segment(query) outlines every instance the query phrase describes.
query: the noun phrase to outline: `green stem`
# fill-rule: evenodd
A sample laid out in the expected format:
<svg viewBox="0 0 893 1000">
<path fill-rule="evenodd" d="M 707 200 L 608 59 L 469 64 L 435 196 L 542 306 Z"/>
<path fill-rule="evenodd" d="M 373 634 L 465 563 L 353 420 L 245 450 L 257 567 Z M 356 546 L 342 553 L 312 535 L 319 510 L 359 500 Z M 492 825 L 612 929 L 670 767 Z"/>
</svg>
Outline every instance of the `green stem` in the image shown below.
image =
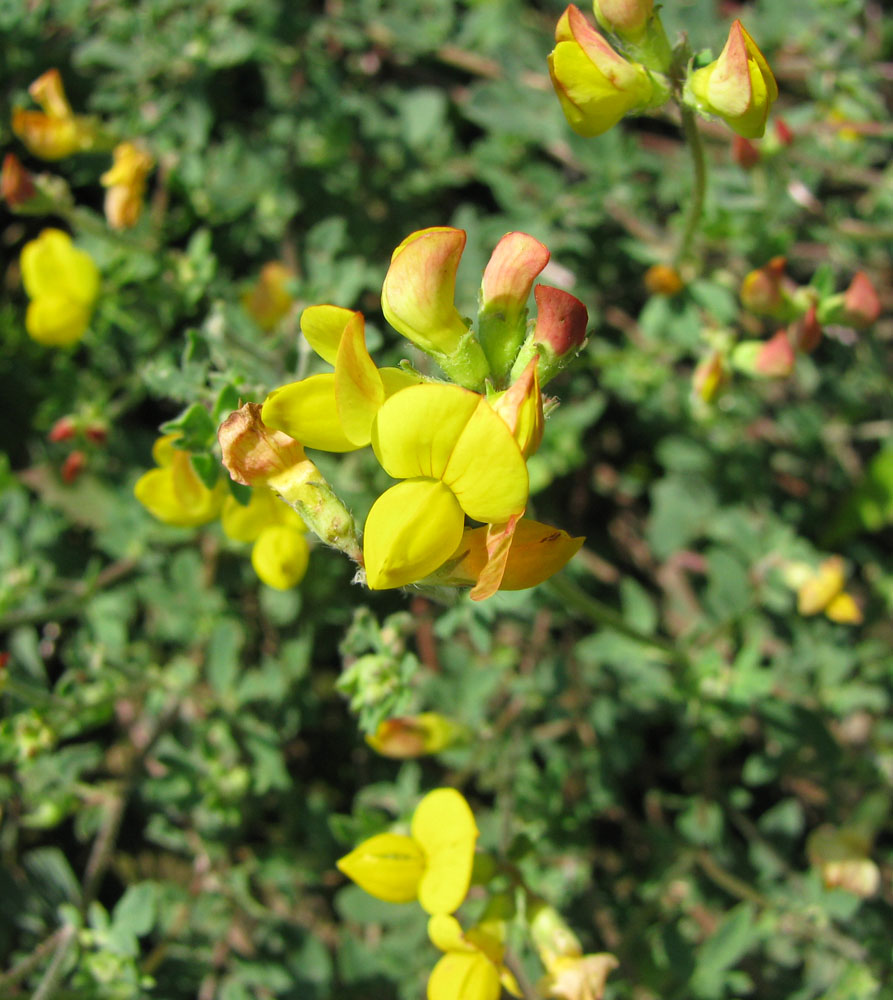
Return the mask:
<svg viewBox="0 0 893 1000">
<path fill-rule="evenodd" d="M 692 160 L 693 174 L 693 185 L 685 227 L 674 261 L 678 265 L 691 256 L 693 241 L 700 225 L 704 205 L 707 183 L 706 163 L 703 143 L 694 111 L 684 105 L 680 105 L 684 132 Z"/>
<path fill-rule="evenodd" d="M 659 637 L 649 635 L 628 624 L 620 613 L 609 606 L 585 593 L 565 575 L 560 575 L 550 579 L 545 585 L 569 608 L 591 621 L 595 625 L 608 628 L 642 645 L 661 650 L 673 661 L 683 666 L 689 666 L 688 657 L 671 642 Z"/>
</svg>

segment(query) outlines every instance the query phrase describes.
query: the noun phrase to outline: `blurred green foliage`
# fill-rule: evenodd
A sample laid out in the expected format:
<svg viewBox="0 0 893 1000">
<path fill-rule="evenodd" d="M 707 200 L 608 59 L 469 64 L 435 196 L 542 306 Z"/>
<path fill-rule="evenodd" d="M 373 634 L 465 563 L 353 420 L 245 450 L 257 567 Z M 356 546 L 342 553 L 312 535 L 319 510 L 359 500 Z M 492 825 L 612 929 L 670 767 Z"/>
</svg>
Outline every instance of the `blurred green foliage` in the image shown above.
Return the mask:
<svg viewBox="0 0 893 1000">
<path fill-rule="evenodd" d="M 119 998 L 418 998 L 435 957 L 420 912 L 374 901 L 333 869 L 338 853 L 411 812 L 421 792 L 440 783 L 461 787 L 476 809 L 484 849 L 517 865 L 528 885 L 562 910 L 588 949 L 617 954 L 608 999 L 864 1000 L 890 996 L 893 886 L 893 641 L 891 321 L 855 336 L 835 327 L 786 381 L 736 380 L 710 409 L 692 403 L 691 372 L 717 331 L 774 332 L 739 309 L 736 290 L 745 273 L 782 253 L 795 280 L 841 288 L 864 269 L 889 305 L 893 241 L 890 94 L 893 30 L 878 5 L 839 0 L 746 3 L 739 13 L 775 68 L 793 141 L 744 171 L 723 128 L 704 126 L 712 178 L 699 245 L 703 266 L 676 298 L 648 297 L 642 272 L 672 255 L 689 189 L 688 159 L 675 121 L 635 119 L 592 141 L 570 133 L 544 69 L 561 3 L 550 0 L 371 0 L 289 3 L 272 0 L 60 0 L 0 4 L 0 141 L 36 170 L 8 126 L 32 79 L 57 65 L 75 110 L 97 114 L 122 138 L 144 138 L 159 161 L 144 219 L 122 236 L 102 223 L 99 153 L 54 164 L 78 201 L 79 240 L 101 267 L 106 289 L 84 342 L 72 351 L 49 351 L 27 339 L 16 255 L 48 221 L 4 214 L 0 440 L 0 855 L 0 996 Z M 403 350 L 381 320 L 377 297 L 391 251 L 410 230 L 440 223 L 468 230 L 457 300 L 470 313 L 490 247 L 512 228 L 532 233 L 554 253 L 548 280 L 568 287 L 589 306 L 592 332 L 531 467 L 533 514 L 587 537 L 586 548 L 556 583 L 476 604 L 362 590 L 337 554 L 316 547 L 304 585 L 284 594 L 259 585 L 242 548 L 213 525 L 198 532 L 155 523 L 131 495 L 161 424 L 180 429 L 201 473 L 214 479 L 213 429 L 224 412 L 307 370 L 295 323 L 301 307 L 325 301 L 366 311 L 370 346 L 392 362 Z M 421 763 L 378 759 L 360 737 L 386 714 L 434 709 L 462 720 L 475 739 Z M 844 555 L 865 622 L 857 628 L 799 614 L 782 572 L 790 561 L 817 564 L 829 551 Z M 869 899 L 823 878 L 806 841 L 822 824 L 866 829 L 881 886 Z M 272 258 L 292 268 L 295 309 L 273 332 L 260 331 L 239 297 Z M 713 1 L 672 2 L 663 11 L 668 27 L 717 52 L 728 23 Z M 382 473 L 360 452 L 325 470 L 361 516 Z M 47 441 L 53 422 L 67 415 L 108 428 L 103 440 Z M 86 451 L 86 469 L 70 484 L 59 470 L 73 446 Z M 520 955 L 531 981 L 540 975 L 533 955 Z"/>
</svg>

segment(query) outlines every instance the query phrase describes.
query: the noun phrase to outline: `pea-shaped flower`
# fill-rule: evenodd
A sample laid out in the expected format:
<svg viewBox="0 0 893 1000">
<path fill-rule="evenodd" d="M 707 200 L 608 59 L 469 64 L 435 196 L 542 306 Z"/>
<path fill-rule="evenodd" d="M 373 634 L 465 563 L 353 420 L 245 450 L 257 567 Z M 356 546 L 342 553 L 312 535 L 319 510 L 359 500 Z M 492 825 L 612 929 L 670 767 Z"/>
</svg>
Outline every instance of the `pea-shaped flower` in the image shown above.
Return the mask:
<svg viewBox="0 0 893 1000">
<path fill-rule="evenodd" d="M 739 20 L 734 20 L 725 47 L 717 60 L 691 74 L 685 89 L 686 99 L 701 112 L 718 116 L 737 134 L 746 138 L 758 138 L 763 135 L 771 104 L 778 98 L 778 88 L 773 74 L 764 56 Z"/>
<path fill-rule="evenodd" d="M 628 113 L 659 106 L 668 98 L 669 92 L 659 75 L 649 73 L 643 65 L 626 59 L 616 52 L 604 37 L 590 25 L 577 7 L 571 4 L 559 20 L 555 35 L 557 45 L 549 57 L 550 76 L 569 124 L 580 136 L 591 137 L 606 132 Z"/>
<path fill-rule="evenodd" d="M 100 177 L 101 182 L 107 189 L 104 204 L 105 215 L 112 229 L 122 229 L 134 226 L 142 213 L 147 177 L 154 164 L 154 160 L 148 152 L 131 142 L 124 142 L 117 145 L 113 152 L 113 166 Z"/>
<path fill-rule="evenodd" d="M 155 517 L 167 524 L 183 527 L 193 527 L 213 521 L 220 512 L 227 489 L 225 483 L 220 479 L 212 490 L 204 484 L 193 468 L 189 453 L 173 446 L 178 435 L 172 434 L 158 439 L 153 447 L 153 457 L 158 467 L 143 474 L 137 481 L 134 487 L 135 498 Z"/>
<path fill-rule="evenodd" d="M 40 111 L 17 108 L 13 111 L 12 126 L 13 131 L 33 154 L 47 160 L 61 159 L 76 152 L 91 149 L 95 144 L 97 136 L 96 122 L 90 118 L 74 114 L 66 96 L 60 73 L 57 69 L 50 69 L 34 81 L 29 88 L 30 96 L 42 107 Z"/>
<path fill-rule="evenodd" d="M 440 914 L 431 917 L 428 924 L 429 938 L 444 954 L 433 969 L 427 985 L 427 1000 L 499 1000 L 503 986 L 512 995 L 518 997 L 522 995 L 514 977 L 504 964 L 504 926 L 501 921 L 487 921 L 464 932 L 458 921 L 450 915 Z"/>
<path fill-rule="evenodd" d="M 248 505 L 241 504 L 232 496 L 225 498 L 221 514 L 221 525 L 225 534 L 234 541 L 253 542 L 251 558 L 253 568 L 262 582 L 275 589 L 286 590 L 298 584 L 305 575 L 309 557 L 309 548 L 305 535 L 306 526 L 298 514 L 266 487 L 253 488 Z"/>
<path fill-rule="evenodd" d="M 472 812 L 463 796 L 452 788 L 439 788 L 427 794 L 420 802 L 413 815 L 409 834 L 383 833 L 369 838 L 336 863 L 338 868 L 368 893 L 387 902 L 403 903 L 417 899 L 424 910 L 431 915 L 453 913 L 464 900 L 470 884 L 477 830 Z"/>
<path fill-rule="evenodd" d="M 390 395 L 417 382 L 417 376 L 398 368 L 377 369 L 365 346 L 364 319 L 361 313 L 332 305 L 321 305 L 306 308 L 301 317 L 301 329 L 305 338 L 317 354 L 334 367 L 334 372 L 320 373 L 276 389 L 268 395 L 261 412 L 262 421 L 268 427 L 282 431 L 308 447 L 333 452 L 344 452 L 358 449 L 370 443 L 372 422 L 379 408 Z"/>
<path fill-rule="evenodd" d="M 27 293 L 31 299 L 25 318 L 26 330 L 33 339 L 46 346 L 68 346 L 78 341 L 86 331 L 99 290 L 100 276 L 97 267 L 87 252 L 74 246 L 69 234 L 57 229 L 44 229 L 38 238 L 27 243 L 22 250 L 20 261 L 23 282 Z"/>
<path fill-rule="evenodd" d="M 400 587 L 424 578 L 443 564 L 455 552 L 463 535 L 465 515 L 483 523 L 503 523 L 523 512 L 528 496 L 528 478 L 525 460 L 510 428 L 482 396 L 456 386 L 428 383 L 407 388 L 388 399 L 379 410 L 373 427 L 372 446 L 381 465 L 393 478 L 403 480 L 378 498 L 370 511 L 365 525 L 364 558 L 368 585 L 373 589 Z"/>
</svg>

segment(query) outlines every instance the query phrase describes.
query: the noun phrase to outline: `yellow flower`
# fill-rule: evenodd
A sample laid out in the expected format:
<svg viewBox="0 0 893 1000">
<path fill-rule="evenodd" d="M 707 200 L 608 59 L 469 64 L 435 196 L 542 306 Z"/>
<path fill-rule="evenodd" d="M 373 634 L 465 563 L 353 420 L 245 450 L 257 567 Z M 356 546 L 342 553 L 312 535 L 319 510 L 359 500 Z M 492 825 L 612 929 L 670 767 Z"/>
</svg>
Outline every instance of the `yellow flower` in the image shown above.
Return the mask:
<svg viewBox="0 0 893 1000">
<path fill-rule="evenodd" d="M 548 58 L 550 75 L 569 125 L 580 135 L 590 137 L 604 133 L 620 121 L 626 114 L 662 104 L 668 96 L 668 91 L 657 75 L 650 74 L 641 63 L 632 62 L 619 55 L 599 32 L 592 28 L 578 8 L 571 4 L 559 20 L 555 35 L 557 45 Z"/>
<path fill-rule="evenodd" d="M 224 500 L 221 512 L 221 525 L 225 534 L 234 541 L 253 542 L 251 560 L 258 577 L 269 586 L 280 590 L 290 589 L 302 580 L 306 572 L 309 556 L 309 547 L 305 536 L 305 524 L 298 514 L 267 487 L 254 488 L 248 505 L 243 505 L 230 495 Z"/>
<path fill-rule="evenodd" d="M 12 126 L 13 131 L 33 154 L 43 159 L 52 160 L 60 159 L 79 151 L 88 150 L 94 145 L 96 134 L 95 122 L 88 118 L 75 115 L 66 97 L 60 74 L 57 69 L 50 69 L 34 81 L 29 88 L 29 93 L 41 107 L 41 111 L 15 109 L 13 113 Z"/>
<path fill-rule="evenodd" d="M 521 992 L 513 975 L 504 965 L 503 925 L 501 921 L 487 921 L 464 932 L 455 917 L 444 914 L 431 916 L 428 925 L 429 938 L 444 954 L 435 966 L 428 981 L 427 1000 L 499 1000 L 503 987 L 514 996 L 521 997 Z"/>
<path fill-rule="evenodd" d="M 210 522 L 218 516 L 227 490 L 225 483 L 220 479 L 212 490 L 204 484 L 195 471 L 188 452 L 174 448 L 173 443 L 179 435 L 171 434 L 158 439 L 153 447 L 153 457 L 158 467 L 143 474 L 134 485 L 134 494 L 141 504 L 154 516 L 165 523 L 176 526 L 191 527 Z"/>
<path fill-rule="evenodd" d="M 820 870 L 825 885 L 829 888 L 839 887 L 862 898 L 869 898 L 877 893 L 881 883 L 881 875 L 877 864 L 869 857 L 872 846 L 872 838 L 863 830 L 857 827 L 838 827 L 823 825 L 812 831 L 807 840 L 806 850 L 811 864 Z"/>
<path fill-rule="evenodd" d="M 154 164 L 152 157 L 144 150 L 130 142 L 123 142 L 116 146 L 113 152 L 113 166 L 100 177 L 101 182 L 107 189 L 104 206 L 105 214 L 110 226 L 114 229 L 130 228 L 136 224 L 142 212 L 147 177 Z"/>
<path fill-rule="evenodd" d="M 830 620 L 841 624 L 860 624 L 863 619 L 861 611 L 853 598 L 845 589 L 845 562 L 839 555 L 827 558 L 816 570 L 805 564 L 789 564 L 785 570 L 786 582 L 797 590 L 798 612 L 806 617 L 823 612 Z"/>
<path fill-rule="evenodd" d="M 39 343 L 50 346 L 68 346 L 79 340 L 86 330 L 99 290 L 100 275 L 96 265 L 86 252 L 73 246 L 70 236 L 59 229 L 44 229 L 38 238 L 27 243 L 22 251 L 20 261 L 23 282 L 27 293 L 32 300 L 28 307 L 25 323 L 28 334 Z"/>
<path fill-rule="evenodd" d="M 719 116 L 738 134 L 746 138 L 758 138 L 763 135 L 771 104 L 778 98 L 778 88 L 773 74 L 764 56 L 738 19 L 732 23 L 726 44 L 718 59 L 707 66 L 692 73 L 686 84 L 686 97 L 703 113 Z"/>
<path fill-rule="evenodd" d="M 456 550 L 462 538 L 465 516 L 486 523 L 503 523 L 522 512 L 527 502 L 528 480 L 525 461 L 510 429 L 481 396 L 456 386 L 429 383 L 410 387 L 390 397 L 377 413 L 371 442 L 379 462 L 392 478 L 404 480 L 378 498 L 369 513 L 365 526 L 364 557 L 368 585 L 373 589 L 399 587 L 420 580 L 441 566 Z"/>
<path fill-rule="evenodd" d="M 334 372 L 314 375 L 271 391 L 264 403 L 260 418 L 266 426 L 286 433 L 307 447 L 334 452 L 344 452 L 358 449 L 370 443 L 372 422 L 380 406 L 392 394 L 419 381 L 415 375 L 398 368 L 377 369 L 365 346 L 364 319 L 361 313 L 331 305 L 321 305 L 306 308 L 301 317 L 301 330 L 309 344 L 321 358 L 334 366 Z"/>
<path fill-rule="evenodd" d="M 264 331 L 272 330 L 290 311 L 294 301 L 287 287 L 289 282 L 294 276 L 290 269 L 280 262 L 272 261 L 264 265 L 255 284 L 241 296 L 242 307 Z"/>
<path fill-rule="evenodd" d="M 409 902 L 417 898 L 423 909 L 431 915 L 453 913 L 464 900 L 470 883 L 477 830 L 472 812 L 463 796 L 452 788 L 439 788 L 429 793 L 421 800 L 412 817 L 410 835 L 387 833 L 372 836 L 336 863 L 338 868 L 371 895 L 388 902 Z"/>
<path fill-rule="evenodd" d="M 415 716 L 396 717 L 384 720 L 379 724 L 375 732 L 366 736 L 366 741 L 378 754 L 397 759 L 408 759 L 439 752 L 452 744 L 465 733 L 461 726 L 437 712 L 426 712 Z"/>
</svg>

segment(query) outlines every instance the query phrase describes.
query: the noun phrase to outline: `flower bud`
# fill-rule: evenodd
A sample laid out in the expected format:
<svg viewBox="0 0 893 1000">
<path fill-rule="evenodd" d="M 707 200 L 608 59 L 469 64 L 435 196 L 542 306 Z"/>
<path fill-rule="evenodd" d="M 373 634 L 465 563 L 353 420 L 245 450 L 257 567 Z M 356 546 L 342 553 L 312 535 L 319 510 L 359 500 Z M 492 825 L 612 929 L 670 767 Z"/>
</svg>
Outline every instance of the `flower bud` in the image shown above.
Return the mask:
<svg viewBox="0 0 893 1000">
<path fill-rule="evenodd" d="M 484 273 L 481 288 L 481 306 L 479 312 L 479 337 L 498 384 L 508 374 L 526 332 L 527 303 L 533 282 L 549 261 L 550 253 L 544 245 L 526 233 L 514 232 L 505 235 L 495 247 Z"/>
<path fill-rule="evenodd" d="M 612 32 L 622 38 L 638 38 L 643 34 L 648 21 L 653 13 L 653 0 L 594 0 L 593 7 L 595 16 L 599 24 L 604 30 Z"/>
<path fill-rule="evenodd" d="M 850 285 L 844 295 L 844 322 L 858 328 L 863 328 L 871 325 L 880 317 L 881 305 L 878 294 L 872 283 L 865 272 L 860 271 L 855 274 Z"/>
<path fill-rule="evenodd" d="M 726 44 L 718 59 L 707 66 L 692 73 L 685 85 L 685 99 L 701 113 L 720 117 L 738 134 L 746 138 L 757 138 L 763 135 L 770 107 L 778 96 L 777 84 L 767 61 L 739 20 L 734 20 Z"/>
<path fill-rule="evenodd" d="M 663 104 L 669 96 L 669 89 L 659 76 L 648 72 L 642 64 L 629 61 L 617 53 L 600 33 L 591 27 L 577 7 L 570 4 L 556 26 L 556 46 L 548 59 L 551 78 L 569 124 L 580 136 L 591 137 L 606 132 L 628 113 L 645 110 Z"/>
<path fill-rule="evenodd" d="M 61 77 L 57 69 L 51 69 L 32 83 L 28 91 L 43 110 L 38 111 L 14 109 L 12 123 L 13 131 L 33 154 L 47 160 L 61 159 L 75 152 L 91 149 L 95 143 L 97 131 L 95 123 L 90 119 L 74 114 L 65 95 Z"/>
<path fill-rule="evenodd" d="M 294 301 L 288 289 L 288 284 L 294 276 L 290 269 L 280 262 L 272 261 L 264 265 L 256 282 L 241 298 L 241 305 L 263 331 L 268 331 L 277 326 L 290 311 Z"/>
<path fill-rule="evenodd" d="M 814 351 L 821 341 L 822 335 L 822 328 L 817 319 L 817 306 L 813 303 L 804 315 L 789 326 L 789 333 L 797 349 L 807 353 Z"/>
<path fill-rule="evenodd" d="M 786 260 L 782 255 L 771 259 L 767 264 L 748 273 L 742 281 L 740 292 L 741 303 L 747 309 L 757 315 L 783 319 L 788 318 L 790 306 L 790 292 L 792 284 L 785 276 Z"/>
<path fill-rule="evenodd" d="M 10 208 L 15 210 L 33 199 L 38 194 L 30 173 L 23 166 L 14 153 L 7 153 L 4 158 L 0 180 L 0 195 Z"/>
<path fill-rule="evenodd" d="M 86 465 L 87 457 L 85 453 L 81 450 L 73 450 L 66 458 L 63 463 L 61 470 L 61 479 L 67 484 L 73 483 L 79 476 Z"/>
<path fill-rule="evenodd" d="M 761 156 L 759 148 L 752 142 L 748 139 L 736 134 L 733 136 L 731 149 L 732 151 L 732 158 L 742 169 L 749 170 L 753 168 L 760 162 Z"/>
<path fill-rule="evenodd" d="M 572 360 L 585 341 L 588 312 L 582 302 L 568 292 L 549 286 L 539 285 L 533 290 L 538 312 L 533 333 L 528 338 L 518 355 L 512 369 L 512 380 L 519 379 L 532 357 L 539 356 L 538 377 L 540 386 L 544 385 Z"/>
<path fill-rule="evenodd" d="M 736 345 L 731 356 L 731 362 L 735 368 L 749 375 L 767 378 L 784 378 L 791 374 L 795 366 L 796 356 L 786 331 L 781 329 L 772 337 L 765 341 L 751 340 L 743 341 Z"/>
<path fill-rule="evenodd" d="M 685 286 L 679 272 L 673 267 L 663 264 L 654 264 L 646 272 L 643 280 L 647 291 L 651 294 L 672 297 L 678 294 Z"/>
<path fill-rule="evenodd" d="M 76 436 L 78 428 L 76 423 L 73 417 L 69 415 L 58 419 L 53 425 L 47 436 L 47 440 L 54 443 L 70 440 Z"/>
<path fill-rule="evenodd" d="M 414 716 L 398 717 L 384 720 L 380 723 L 375 733 L 366 736 L 366 741 L 372 749 L 383 756 L 398 759 L 409 759 L 437 753 L 456 742 L 464 734 L 464 728 L 437 712 L 427 712 Z"/>
<path fill-rule="evenodd" d="M 113 152 L 113 166 L 101 176 L 100 181 L 107 189 L 104 205 L 105 217 L 112 229 L 132 228 L 136 223 L 142 212 L 147 177 L 154 164 L 153 158 L 143 149 L 131 142 L 124 142 L 117 145 Z"/>
<path fill-rule="evenodd" d="M 707 404 L 714 402 L 722 389 L 729 382 L 729 374 L 725 357 L 721 352 L 716 350 L 699 362 L 693 375 L 692 390 L 694 397 Z"/>
</svg>

